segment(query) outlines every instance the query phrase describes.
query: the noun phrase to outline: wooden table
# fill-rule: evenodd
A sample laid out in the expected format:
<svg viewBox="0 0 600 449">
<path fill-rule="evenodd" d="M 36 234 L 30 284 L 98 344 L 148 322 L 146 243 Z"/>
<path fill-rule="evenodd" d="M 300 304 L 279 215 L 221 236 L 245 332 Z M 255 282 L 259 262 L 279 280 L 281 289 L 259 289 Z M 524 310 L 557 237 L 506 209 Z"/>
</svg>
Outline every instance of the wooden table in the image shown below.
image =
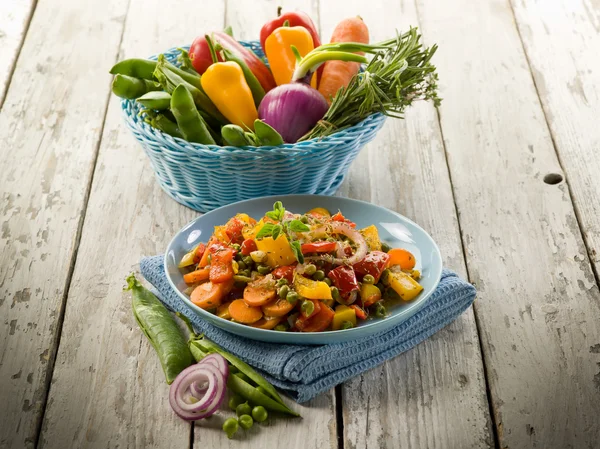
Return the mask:
<svg viewBox="0 0 600 449">
<path fill-rule="evenodd" d="M 600 239 L 600 5 L 588 0 L 401 0 L 375 3 L 355 0 L 278 2 L 231 0 L 166 2 L 162 0 L 3 0 L 0 4 L 0 211 L 0 448 L 202 448 L 208 447 L 364 448 L 600 448 L 600 297 L 598 286 Z M 240 440 L 227 441 L 216 418 L 191 426 L 175 417 L 167 402 L 168 389 L 156 358 L 131 316 L 129 296 L 121 292 L 125 277 L 144 255 L 160 254 L 175 231 L 198 214 L 172 201 L 157 185 L 144 153 L 123 125 L 118 99 L 111 95 L 108 68 L 120 58 L 150 55 L 191 41 L 198 33 L 231 25 L 238 38 L 256 39 L 262 24 L 274 15 L 277 4 L 309 12 L 327 39 L 339 18 L 360 13 L 376 40 L 390 35 L 396 27 L 419 26 L 427 43 L 441 45 L 435 61 L 439 67 L 442 107 L 419 104 L 408 112 L 405 121 L 389 120 L 374 142 L 363 150 L 339 193 L 394 209 L 420 223 L 439 243 L 447 265 L 478 286 L 476 305 L 451 325 L 412 350 L 300 407 L 304 420 L 274 420 Z"/>
</svg>

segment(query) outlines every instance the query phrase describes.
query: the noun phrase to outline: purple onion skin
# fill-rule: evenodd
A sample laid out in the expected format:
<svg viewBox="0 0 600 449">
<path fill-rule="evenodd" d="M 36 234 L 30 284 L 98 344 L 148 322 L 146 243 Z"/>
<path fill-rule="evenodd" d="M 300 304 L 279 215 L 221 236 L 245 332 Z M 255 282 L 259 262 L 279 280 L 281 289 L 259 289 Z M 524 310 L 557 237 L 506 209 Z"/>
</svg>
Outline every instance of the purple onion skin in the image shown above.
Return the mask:
<svg viewBox="0 0 600 449">
<path fill-rule="evenodd" d="M 259 118 L 279 132 L 286 143 L 294 143 L 310 130 L 323 118 L 329 107 L 324 97 L 316 90 L 302 82 L 281 85 L 269 91 L 261 101 L 258 112 Z"/>
</svg>

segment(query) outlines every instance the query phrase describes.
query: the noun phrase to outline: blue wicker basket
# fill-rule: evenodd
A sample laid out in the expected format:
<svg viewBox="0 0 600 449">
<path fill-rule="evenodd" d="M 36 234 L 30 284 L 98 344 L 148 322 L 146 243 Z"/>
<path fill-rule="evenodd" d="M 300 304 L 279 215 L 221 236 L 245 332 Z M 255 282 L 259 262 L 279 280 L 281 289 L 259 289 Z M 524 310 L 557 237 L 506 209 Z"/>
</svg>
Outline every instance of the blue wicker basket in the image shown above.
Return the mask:
<svg viewBox="0 0 600 449">
<path fill-rule="evenodd" d="M 372 140 L 385 121 L 385 115 L 375 113 L 356 125 L 326 137 L 273 147 L 236 147 L 195 144 L 166 134 L 147 124 L 139 114 L 141 107 L 136 101 L 123 100 L 121 104 L 126 124 L 149 157 L 159 184 L 176 201 L 200 212 L 205 212 L 230 203 L 262 196 L 285 194 L 333 194 L 340 186 L 351 164 L 363 146 Z M 241 42 L 260 57 L 265 58 L 258 41 Z M 163 53 L 170 62 L 175 63 L 179 51 L 175 48 Z"/>
</svg>

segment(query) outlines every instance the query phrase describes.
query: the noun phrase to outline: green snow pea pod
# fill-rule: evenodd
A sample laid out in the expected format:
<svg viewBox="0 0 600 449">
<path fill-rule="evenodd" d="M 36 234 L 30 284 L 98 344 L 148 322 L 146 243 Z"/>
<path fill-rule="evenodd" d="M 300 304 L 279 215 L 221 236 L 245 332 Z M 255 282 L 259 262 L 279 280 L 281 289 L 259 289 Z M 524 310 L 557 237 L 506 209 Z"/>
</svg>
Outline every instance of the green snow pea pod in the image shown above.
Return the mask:
<svg viewBox="0 0 600 449">
<path fill-rule="evenodd" d="M 189 56 L 189 52 L 187 50 L 180 48 L 177 49 L 181 52 L 180 53 L 177 58 L 178 62 L 181 64 L 180 68 L 181 70 L 194 75 L 199 76 L 198 72 L 194 68 L 192 62 Z"/>
<path fill-rule="evenodd" d="M 264 407 L 269 410 L 276 411 L 292 415 L 293 416 L 299 416 L 298 414 L 290 409 L 286 406 L 276 401 L 269 396 L 262 393 L 254 387 L 237 376 L 229 376 L 227 383 L 228 388 L 249 400 L 253 404 Z"/>
<path fill-rule="evenodd" d="M 132 307 L 134 316 L 139 326 L 154 348 L 159 358 L 168 384 L 171 384 L 176 377 L 181 371 L 194 363 L 194 359 L 178 326 L 164 305 L 160 302 L 156 296 L 142 286 L 132 273 L 127 279 L 128 286 L 126 290 L 132 290 Z"/>
<path fill-rule="evenodd" d="M 149 80 L 154 80 L 153 73 L 157 65 L 157 61 L 135 58 L 123 60 L 117 63 L 110 69 L 110 73 L 114 75 L 119 74 Z"/>
<path fill-rule="evenodd" d="M 254 121 L 255 133 L 261 146 L 275 146 L 282 145 L 284 142 L 282 136 L 274 129 L 269 125 L 259 119 Z"/>
<path fill-rule="evenodd" d="M 176 119 L 179 128 L 186 140 L 197 143 L 204 144 L 216 144 L 210 133 L 203 119 L 195 106 L 192 95 L 185 85 L 179 85 L 172 91 L 171 105 L 171 109 Z"/>
<path fill-rule="evenodd" d="M 112 88 L 112 92 L 119 97 L 127 99 L 135 99 L 151 91 L 157 91 L 161 90 L 161 86 L 159 83 L 140 78 L 136 78 L 126 75 L 118 74 L 113 78 Z"/>
<path fill-rule="evenodd" d="M 244 131 L 240 126 L 232 124 L 228 124 L 221 128 L 221 134 L 225 142 L 229 145 L 237 147 L 247 146 L 253 144 L 247 138 Z"/>
<path fill-rule="evenodd" d="M 161 91 L 150 91 L 135 100 L 141 104 L 145 107 L 149 109 L 156 110 L 164 110 L 169 108 L 170 106 L 171 95 L 167 92 Z"/>
<path fill-rule="evenodd" d="M 147 123 L 163 132 L 172 136 L 173 137 L 184 138 L 184 137 L 177 124 L 169 118 L 163 113 L 159 113 L 153 117 L 146 120 Z"/>
</svg>

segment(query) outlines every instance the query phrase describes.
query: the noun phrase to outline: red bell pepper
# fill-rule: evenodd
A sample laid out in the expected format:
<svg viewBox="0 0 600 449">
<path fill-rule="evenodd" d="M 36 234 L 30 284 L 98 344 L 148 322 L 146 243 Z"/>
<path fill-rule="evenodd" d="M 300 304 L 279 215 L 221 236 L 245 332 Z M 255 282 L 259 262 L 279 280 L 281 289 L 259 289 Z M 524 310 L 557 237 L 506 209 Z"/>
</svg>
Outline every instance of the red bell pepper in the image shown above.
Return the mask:
<svg viewBox="0 0 600 449">
<path fill-rule="evenodd" d="M 221 283 L 229 281 L 233 278 L 234 274 L 232 263 L 234 255 L 234 251 L 230 248 L 223 248 L 225 249 L 216 250 L 213 254 L 209 274 L 209 278 L 212 283 Z"/>
<path fill-rule="evenodd" d="M 328 277 L 332 280 L 332 282 L 338 289 L 343 298 L 345 297 L 354 291 L 359 290 L 359 288 L 355 273 L 352 267 L 344 266 L 340 266 L 332 270 L 328 273 Z"/>
<path fill-rule="evenodd" d="M 321 242 L 306 243 L 301 245 L 301 250 L 303 254 L 316 253 L 326 253 L 330 252 L 335 251 L 336 247 L 336 242 L 320 241 Z"/>
<path fill-rule="evenodd" d="M 242 242 L 241 246 L 240 251 L 242 255 L 246 256 L 250 255 L 250 253 L 257 250 L 258 249 L 255 240 L 251 239 L 247 239 Z"/>
<path fill-rule="evenodd" d="M 377 283 L 382 273 L 385 269 L 390 258 L 389 254 L 379 251 L 372 251 L 367 254 L 363 260 L 353 265 L 355 273 L 361 277 L 368 274 L 372 275 L 375 279 L 375 283 Z"/>
<path fill-rule="evenodd" d="M 225 232 L 230 239 L 231 243 L 242 243 L 243 239 L 242 231 L 245 225 L 245 223 L 241 220 L 236 217 L 232 217 L 227 223 L 225 227 Z"/>
<path fill-rule="evenodd" d="M 320 39 L 315 25 L 311 18 L 304 12 L 287 12 L 281 15 L 281 8 L 278 8 L 278 17 L 266 23 L 263 26 L 260 33 L 260 42 L 261 46 L 265 51 L 265 42 L 274 30 L 283 26 L 286 21 L 288 22 L 290 27 L 301 26 L 305 28 L 310 33 L 313 40 L 314 48 L 316 48 L 321 45 Z"/>
<path fill-rule="evenodd" d="M 206 249 L 206 245 L 202 243 L 200 243 L 197 247 L 194 256 L 193 260 L 195 264 L 199 263 L 203 256 Z"/>
<path fill-rule="evenodd" d="M 244 61 L 248 67 L 256 77 L 265 91 L 266 92 L 277 86 L 270 71 L 260 58 L 250 50 L 246 48 L 229 35 L 220 31 L 212 32 L 212 37 L 215 44 L 218 43 L 222 48 L 230 51 Z M 193 67 L 198 73 L 203 74 L 206 70 L 213 62 L 204 34 L 196 38 L 190 47 L 189 54 Z M 217 51 L 217 57 L 220 62 L 222 59 Z"/>
<path fill-rule="evenodd" d="M 272 274 L 275 279 L 284 278 L 291 284 L 293 281 L 294 273 L 296 265 L 288 265 L 290 266 L 285 266 L 279 267 L 272 271 Z"/>
<path fill-rule="evenodd" d="M 339 212 L 337 213 L 331 217 L 331 220 L 348 224 L 350 227 L 355 228 L 356 226 L 357 225 L 353 222 L 345 218 L 341 213 L 342 212 Z"/>
</svg>

